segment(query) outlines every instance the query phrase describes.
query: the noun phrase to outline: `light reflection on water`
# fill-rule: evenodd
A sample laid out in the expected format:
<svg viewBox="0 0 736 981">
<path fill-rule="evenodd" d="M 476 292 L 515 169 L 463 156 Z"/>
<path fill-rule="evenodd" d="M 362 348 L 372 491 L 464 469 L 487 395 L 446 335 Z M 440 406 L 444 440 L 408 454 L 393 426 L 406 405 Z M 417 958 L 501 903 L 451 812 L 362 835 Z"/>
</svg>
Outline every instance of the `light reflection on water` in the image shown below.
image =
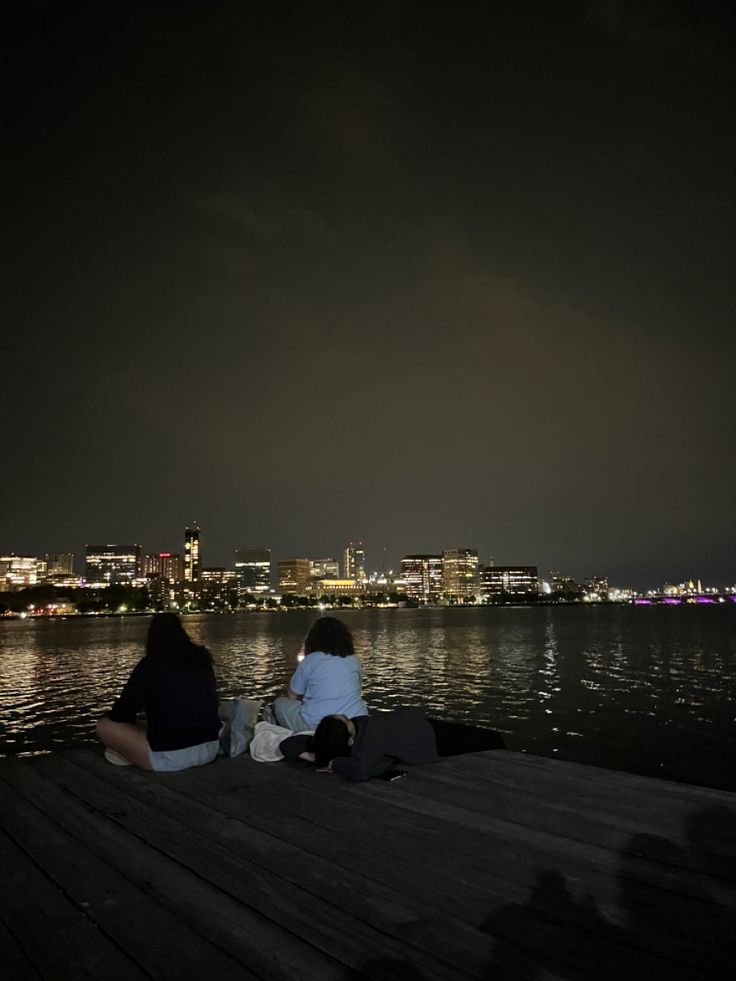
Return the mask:
<svg viewBox="0 0 736 981">
<path fill-rule="evenodd" d="M 416 704 L 439 716 L 491 726 L 504 731 L 509 748 L 735 789 L 736 609 L 684 607 L 578 607 L 346 611 L 364 667 L 366 698 L 375 709 Z M 94 720 L 107 710 L 142 651 L 148 618 L 127 618 L 7 621 L 0 623 L 0 737 L 3 754 L 38 752 L 92 740 Z M 295 653 L 314 615 L 311 610 L 286 613 L 186 617 L 186 629 L 214 653 L 222 698 L 243 694 L 271 697 L 281 692 L 295 664 Z"/>
</svg>

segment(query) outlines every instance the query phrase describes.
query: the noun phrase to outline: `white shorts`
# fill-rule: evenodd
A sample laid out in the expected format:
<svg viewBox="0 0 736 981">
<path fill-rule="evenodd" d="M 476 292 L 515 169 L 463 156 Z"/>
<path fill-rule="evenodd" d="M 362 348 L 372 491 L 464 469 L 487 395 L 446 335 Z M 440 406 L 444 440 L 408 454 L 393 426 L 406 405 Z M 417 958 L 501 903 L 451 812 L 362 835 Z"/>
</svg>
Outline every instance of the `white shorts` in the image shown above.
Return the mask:
<svg viewBox="0 0 736 981">
<path fill-rule="evenodd" d="M 155 751 L 149 748 L 149 754 L 152 770 L 160 772 L 173 772 L 208 764 L 215 760 L 219 751 L 219 739 L 205 743 L 172 751 Z"/>
</svg>

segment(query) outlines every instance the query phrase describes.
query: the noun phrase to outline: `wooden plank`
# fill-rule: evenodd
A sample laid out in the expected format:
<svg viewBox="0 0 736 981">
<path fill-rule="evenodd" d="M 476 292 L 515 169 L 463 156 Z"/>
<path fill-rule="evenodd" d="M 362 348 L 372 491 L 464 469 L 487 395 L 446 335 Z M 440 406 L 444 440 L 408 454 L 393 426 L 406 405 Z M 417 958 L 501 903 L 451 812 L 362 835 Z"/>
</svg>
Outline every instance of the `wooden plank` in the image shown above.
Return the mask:
<svg viewBox="0 0 736 981">
<path fill-rule="evenodd" d="M 712 880 L 712 870 L 701 862 L 692 874 L 681 870 L 695 863 L 682 859 L 679 843 L 659 838 L 621 838 L 616 849 L 603 851 L 593 846 L 572 843 L 553 835 L 538 835 L 535 849 L 540 867 L 550 866 L 545 856 L 553 845 L 559 870 L 573 889 L 593 891 L 600 897 L 602 884 L 607 887 L 612 905 L 618 903 L 617 894 L 625 892 L 629 906 L 654 907 L 647 915 L 656 919 L 659 909 L 663 933 L 674 932 L 673 945 L 681 945 L 691 929 L 697 935 L 703 933 L 728 944 L 732 943 L 731 932 L 717 928 L 719 907 L 728 906 L 728 895 L 719 895 L 719 884 Z M 437 770 L 436 766 L 412 770 L 408 779 L 392 786 L 375 781 L 361 787 L 348 787 L 341 814 L 359 792 L 370 796 L 370 825 L 380 825 L 382 818 L 376 806 L 375 796 L 396 798 L 404 789 L 409 790 L 420 772 L 430 783 Z M 530 835 L 524 830 L 505 822 L 494 828 L 494 838 L 501 838 L 504 855 L 513 847 L 523 848 Z M 466 849 L 473 862 L 483 863 L 482 833 L 471 833 L 461 826 L 456 829 L 454 846 L 464 847 L 465 839 L 470 838 L 470 849 Z M 393 839 L 392 829 L 403 824 L 393 809 L 384 829 L 376 828 L 377 834 L 386 833 L 387 843 Z M 313 801 L 314 793 L 295 798 L 295 805 L 303 814 L 302 801 Z M 419 813 L 417 829 L 433 820 L 425 813 Z M 362 841 L 369 828 L 356 829 L 356 836 Z M 516 838 L 499 832 L 499 827 L 509 829 Z M 663 897 L 648 886 L 665 889 Z M 329 810 L 324 818 L 313 818 L 321 823 L 329 820 Z M 323 789 L 328 785 L 324 780 L 313 785 Z M 497 870 L 489 868 L 487 873 L 497 879 Z M 446 760 L 441 766 L 452 766 L 457 760 Z M 442 836 L 442 823 L 437 822 L 438 836 Z M 335 785 L 344 788 L 345 784 L 335 780 Z M 444 828 L 445 842 L 451 837 Z M 361 810 L 367 809 L 367 805 L 360 803 Z M 428 839 L 429 848 L 435 843 Z"/>
<path fill-rule="evenodd" d="M 466 869 L 467 880 L 458 880 L 452 856 L 447 861 L 442 852 L 432 852 L 432 861 L 427 863 L 427 848 L 414 848 L 407 860 L 407 840 L 394 829 L 383 829 L 380 833 L 386 840 L 396 842 L 396 851 L 391 855 L 373 849 L 375 842 L 366 839 L 364 827 L 355 828 L 349 815 L 329 806 L 334 824 L 331 828 L 321 819 L 310 823 L 292 816 L 295 808 L 302 812 L 305 800 L 311 799 L 311 793 L 289 798 L 264 797 L 264 787 L 257 796 L 251 786 L 236 794 L 237 787 L 229 786 L 226 794 L 218 797 L 213 791 L 214 768 L 210 768 L 198 796 L 191 774 L 187 781 L 188 793 L 209 806 L 215 806 L 231 817 L 245 820 L 251 828 L 255 826 L 312 850 L 314 854 L 328 858 L 335 869 L 350 868 L 398 889 L 402 878 L 405 895 L 437 906 L 448 916 L 462 916 L 508 944 L 532 948 L 535 954 L 544 954 L 552 943 L 559 948 L 569 930 L 569 919 L 555 923 L 555 915 L 561 898 L 560 877 L 539 876 L 544 867 L 535 869 L 536 876 L 516 895 L 520 905 L 528 898 L 530 888 L 541 881 L 545 888 L 536 888 L 534 910 L 526 912 L 526 921 L 534 920 L 534 929 L 530 930 L 530 922 L 520 923 L 515 916 L 497 917 L 493 909 L 508 908 L 510 892 L 505 882 L 499 884 L 496 877 L 483 881 L 483 871 Z M 182 808 L 178 795 L 153 783 L 145 776 L 130 783 L 122 774 L 110 773 L 110 778 L 121 784 L 125 781 L 134 793 L 158 799 L 160 809 Z M 568 896 L 566 914 L 572 914 L 583 927 L 591 922 L 598 933 L 610 934 L 612 928 L 600 917 L 592 921 L 588 905 L 577 911 L 572 897 Z M 684 954 L 689 954 L 689 945 L 674 934 L 668 938 L 666 929 L 658 954 L 669 959 L 681 948 Z M 311 786 L 355 789 L 327 776 L 318 780 L 310 779 Z M 594 956 L 598 940 L 578 936 L 578 956 L 582 947 Z M 616 934 L 610 942 L 612 960 L 623 943 Z M 648 944 L 637 955 L 643 967 L 649 959 Z M 310 866 L 301 864 L 299 882 L 308 880 Z M 343 879 L 344 894 L 355 895 L 356 887 Z M 194 820 L 205 828 L 208 819 L 206 814 L 199 814 Z M 369 805 L 354 812 L 367 814 L 369 822 L 373 816 Z M 652 961 L 652 969 L 663 970 L 660 961 Z M 497 851 L 496 843 L 487 839 L 485 845 Z M 218 822 L 208 832 L 217 837 Z M 619 961 L 628 956 L 627 949 L 619 952 Z M 349 847 L 355 841 L 361 841 L 360 850 Z M 370 786 L 389 790 L 386 785 L 374 783 Z"/>
<path fill-rule="evenodd" d="M 5 981 L 39 981 L 41 976 L 23 949 L 1 921 L 0 924 L 0 948 L 2 959 L 2 976 Z M 0 901 L 0 917 L 2 914 L 2 901 Z"/>
<path fill-rule="evenodd" d="M 66 760 L 38 761 L 33 764 L 44 772 L 62 774 L 65 785 L 94 807 L 146 842 L 247 904 L 252 904 L 263 914 L 348 966 L 359 969 L 363 951 L 379 949 L 400 960 L 405 952 L 409 926 L 421 934 L 421 919 L 408 917 L 401 896 L 393 896 L 388 906 L 386 890 L 381 896 L 352 894 L 345 886 L 343 872 L 325 863 L 314 865 L 309 889 L 300 881 L 309 871 L 299 849 L 273 836 L 256 831 L 207 808 L 173 794 L 147 774 L 129 770 L 117 771 L 96 758 L 101 773 L 111 781 L 107 784 Z M 443 925 L 439 922 L 426 928 L 435 941 L 432 951 L 424 950 L 414 934 L 412 959 L 429 978 L 463 978 L 469 975 L 449 959 L 461 948 L 455 940 L 452 951 L 446 954 L 436 936 L 443 937 Z M 383 917 L 380 931 L 362 918 L 366 910 Z M 478 933 L 478 941 L 489 946 L 488 938 Z M 123 790 L 115 788 L 123 780 Z"/>
<path fill-rule="evenodd" d="M 469 754 L 466 758 L 472 758 L 491 765 L 509 766 L 517 770 L 525 769 L 550 774 L 557 782 L 569 779 L 576 784 L 587 782 L 602 788 L 608 785 L 631 792 L 640 791 L 648 796 L 660 796 L 672 802 L 679 799 L 687 803 L 698 802 L 704 805 L 727 802 L 734 797 L 734 793 L 730 791 L 647 776 L 554 758 L 544 757 L 528 753 L 505 750 L 494 750 L 485 753 Z M 464 757 L 452 757 L 458 761 Z"/>
<path fill-rule="evenodd" d="M 536 831 L 563 837 L 604 848 L 618 849 L 623 837 L 632 836 L 646 830 L 653 834 L 654 828 L 661 831 L 661 825 L 654 822 L 648 826 L 632 817 L 623 817 L 605 809 L 603 802 L 594 808 L 572 798 L 546 797 L 542 791 L 535 793 L 528 789 L 522 791 L 505 787 L 502 782 L 486 783 L 466 773 L 454 773 L 450 767 L 437 765 L 433 767 L 431 777 L 426 767 L 421 773 L 412 774 L 413 780 L 403 782 L 402 793 L 428 798 L 438 804 L 450 803 L 469 813 L 492 814 L 498 819 Z M 664 822 L 666 811 L 662 810 L 662 818 Z"/>
<path fill-rule="evenodd" d="M 474 863 L 483 861 L 483 849 L 491 838 L 495 845 L 502 846 L 502 854 L 517 851 L 539 861 L 552 858 L 560 863 L 593 867 L 599 875 L 618 873 L 622 850 L 631 858 L 630 838 L 616 835 L 611 848 L 567 840 L 564 826 L 551 832 L 537 832 L 510 819 L 499 819 L 493 814 L 443 806 L 441 816 L 434 816 L 432 806 L 412 805 L 413 795 L 421 786 L 428 802 L 436 798 L 436 783 L 440 771 L 435 767 L 415 768 L 403 782 L 387 785 L 377 781 L 355 786 L 327 777 L 311 780 L 310 793 L 292 793 L 288 814 L 301 814 L 319 825 L 335 825 L 334 802 L 340 802 L 339 821 L 343 821 L 346 810 L 351 810 L 361 841 L 375 831 L 377 840 L 383 848 L 391 849 L 391 831 L 398 828 L 422 839 L 425 847 L 432 848 L 441 845 L 454 851 L 453 862 L 460 861 L 460 852 Z M 712 876 L 712 869 L 696 868 L 692 875 L 680 873 L 671 848 L 669 860 L 675 863 L 674 869 L 660 863 L 660 854 L 655 862 L 642 861 L 640 879 L 666 889 L 674 879 L 677 889 L 698 898 L 708 884 L 704 876 Z M 206 776 L 206 791 L 218 805 L 222 796 L 228 797 L 238 790 L 237 783 L 219 792 L 216 773 L 213 769 Z M 280 813 L 278 792 L 281 787 L 278 781 L 271 784 L 271 791 L 260 787 L 258 801 L 268 791 L 277 794 L 266 808 L 276 814 Z M 241 807 L 250 808 L 255 798 L 249 793 L 239 797 Z M 682 861 L 680 865 L 687 870 L 693 863 Z M 500 852 L 497 846 L 494 851 L 494 861 Z"/>
<path fill-rule="evenodd" d="M 312 794 L 301 794 L 289 810 L 304 818 L 308 813 L 315 826 L 325 832 L 321 853 L 345 864 L 365 863 L 362 872 L 373 860 L 370 848 L 395 850 L 381 862 L 394 873 L 406 875 L 408 889 L 415 885 L 427 902 L 438 903 L 437 890 L 451 897 L 456 913 L 478 923 L 478 910 L 487 909 L 492 896 L 503 906 L 511 901 L 522 903 L 532 891 L 536 907 L 554 920 L 563 908 L 565 917 L 574 916 L 583 925 L 590 920 L 590 895 L 595 896 L 598 913 L 616 924 L 625 918 L 648 919 L 654 941 L 647 939 L 644 946 L 663 958 L 699 965 L 698 945 L 734 947 L 733 934 L 722 903 L 713 892 L 709 875 L 671 868 L 661 860 L 672 861 L 672 850 L 667 843 L 657 842 L 657 851 L 646 857 L 576 845 L 572 856 L 566 839 L 555 839 L 558 851 L 552 862 L 545 848 L 526 849 L 523 834 L 520 842 L 499 841 L 496 835 L 474 834 L 468 854 L 459 854 L 449 827 L 436 822 L 431 836 L 418 841 L 409 837 L 394 808 L 386 812 L 386 820 L 377 814 L 375 794 L 395 801 L 405 781 L 392 786 L 375 781 L 364 786 L 365 802 L 349 817 L 329 801 L 320 812 L 306 806 L 315 802 Z M 264 801 L 250 808 L 247 794 L 235 800 L 230 792 L 224 804 L 208 787 L 204 791 L 217 806 L 232 807 L 247 815 L 248 822 L 257 822 Z M 345 831 L 363 844 L 359 856 L 334 855 L 329 842 L 342 840 Z M 305 834 L 287 829 L 281 815 L 274 826 L 280 835 Z M 432 854 L 431 877 L 421 873 L 427 854 Z M 420 835 L 424 815 L 411 831 Z M 598 867 L 590 862 L 600 854 L 604 858 Z M 406 869 L 407 860 L 417 863 L 413 872 Z M 279 807 L 268 805 L 267 812 L 279 814 Z M 459 900 L 453 897 L 452 886 L 460 890 Z M 605 932 L 607 923 L 601 921 L 597 927 Z M 435 768 L 426 768 L 428 780 Z M 334 787 L 346 786 L 334 780 Z"/>
<path fill-rule="evenodd" d="M 60 824 L 109 866 L 111 875 L 120 872 L 140 887 L 143 905 L 157 901 L 160 913 L 169 919 L 169 935 L 156 943 L 156 934 L 148 940 L 160 949 L 165 959 L 168 948 L 179 947 L 186 958 L 192 946 L 201 945 L 203 937 L 224 950 L 235 960 L 228 961 L 212 956 L 212 970 L 227 970 L 239 978 L 308 979 L 318 976 L 328 978 L 342 977 L 342 969 L 304 943 L 295 943 L 288 933 L 278 930 L 260 913 L 240 903 L 150 846 L 140 835 L 124 830 L 120 820 L 135 803 L 120 795 L 112 799 L 105 795 L 105 784 L 98 780 L 106 811 L 95 806 L 98 795 L 91 791 L 82 800 L 72 792 L 74 772 L 61 770 L 61 787 L 42 773 L 60 761 L 50 757 L 44 757 L 14 776 L 18 789 L 38 807 L 56 817 Z M 152 812 L 147 815 L 148 823 L 156 823 L 158 815 Z M 176 969 L 175 958 L 167 963 L 167 971 Z"/>
<path fill-rule="evenodd" d="M 79 905 L 90 919 L 146 972 L 155 976 L 169 972 L 192 981 L 199 981 L 206 970 L 221 972 L 236 970 L 236 964 L 205 939 L 191 931 L 183 930 L 175 917 L 129 881 L 124 867 L 120 872 L 99 859 L 73 830 L 75 823 L 84 821 L 86 833 L 94 833 L 95 828 L 87 812 L 75 814 L 70 808 L 69 796 L 61 793 L 57 785 L 36 775 L 30 766 L 18 760 L 15 768 L 3 768 L 2 779 L 5 783 L 3 823 L 7 831 L 20 846 L 38 862 L 63 891 Z"/>
<path fill-rule="evenodd" d="M 0 920 L 30 961 L 38 975 L 49 981 L 81 981 L 85 979 L 115 979 L 119 981 L 141 981 L 149 977 L 99 930 L 82 908 L 63 892 L 13 840 L 4 830 L 0 830 Z M 0 817 L 4 816 L 11 793 L 2 788 Z"/>
<path fill-rule="evenodd" d="M 631 780 L 630 775 L 586 766 L 579 775 L 569 765 L 558 771 L 554 761 L 543 760 L 530 766 L 522 753 L 510 759 L 508 754 L 485 753 L 452 758 L 452 774 L 467 776 L 477 781 L 479 786 L 489 783 L 524 792 L 541 800 L 573 799 L 593 809 L 604 809 L 607 814 L 637 822 L 635 832 L 645 830 L 644 823 L 653 822 L 652 832 L 660 829 L 663 819 L 674 823 L 698 809 L 736 806 L 736 794 L 725 791 L 700 792 L 701 788 L 670 784 L 663 780 L 639 778 Z"/>
</svg>

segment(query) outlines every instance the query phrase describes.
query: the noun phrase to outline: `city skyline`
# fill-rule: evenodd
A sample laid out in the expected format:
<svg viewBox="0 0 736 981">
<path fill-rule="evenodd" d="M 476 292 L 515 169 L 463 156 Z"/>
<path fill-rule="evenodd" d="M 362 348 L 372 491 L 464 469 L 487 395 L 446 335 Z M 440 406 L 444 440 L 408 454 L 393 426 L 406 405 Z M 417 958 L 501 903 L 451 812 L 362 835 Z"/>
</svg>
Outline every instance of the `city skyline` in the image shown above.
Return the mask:
<svg viewBox="0 0 736 981">
<path fill-rule="evenodd" d="M 584 0 L 563 4 L 302 3 L 204 5 L 186 0 L 178 4 L 20 5 L 1 40 L 7 85 L 3 378 L 3 479 L 0 488 L 0 549 L 80 553 L 88 541 L 141 541 L 153 551 L 175 547 L 183 519 L 202 519 L 205 563 L 229 564 L 236 544 L 267 541 L 278 556 L 341 554 L 346 542 L 361 536 L 371 568 L 429 548 L 473 546 L 485 557 L 646 586 L 673 577 L 728 583 L 736 550 L 736 460 L 728 450 L 736 416 L 731 366 L 736 362 L 733 127 L 734 19 L 726 5 Z"/>
<path fill-rule="evenodd" d="M 125 559 L 126 569 L 125 579 L 133 579 L 132 563 L 137 561 L 141 576 L 160 572 L 161 561 L 181 567 L 181 582 L 192 597 L 192 581 L 198 582 L 205 571 L 231 570 L 242 588 L 258 592 L 277 585 L 277 567 L 306 561 L 319 569 L 319 576 L 367 581 L 384 572 L 400 579 L 402 565 L 409 559 L 436 559 L 456 561 L 459 553 L 474 552 L 479 569 L 510 568 L 520 571 L 530 568 L 539 569 L 539 583 L 560 578 L 573 584 L 592 583 L 601 579 L 614 588 L 640 592 L 655 591 L 671 585 L 688 583 L 700 590 L 702 581 L 709 588 L 734 588 L 736 575 L 716 582 L 695 572 L 666 575 L 657 582 L 639 582 L 635 575 L 622 579 L 611 577 L 600 562 L 596 571 L 549 567 L 545 570 L 539 563 L 497 559 L 494 555 L 484 556 L 476 546 L 468 545 L 401 553 L 394 564 L 386 563 L 386 549 L 381 549 L 381 566 L 367 561 L 365 544 L 358 540 L 345 541 L 341 549 L 319 549 L 311 555 L 287 550 L 282 554 L 263 544 L 233 546 L 230 558 L 219 562 L 210 561 L 202 546 L 204 531 L 196 520 L 184 528 L 179 548 L 168 546 L 167 550 L 152 549 L 137 542 L 96 545 L 87 544 L 79 552 L 17 551 L 0 549 L 0 556 L 44 559 L 70 575 L 72 564 L 76 565 L 73 577 L 89 579 L 90 553 L 95 568 L 112 557 Z M 356 569 L 354 554 L 361 556 Z M 245 571 L 246 566 L 251 566 L 251 573 Z"/>
</svg>

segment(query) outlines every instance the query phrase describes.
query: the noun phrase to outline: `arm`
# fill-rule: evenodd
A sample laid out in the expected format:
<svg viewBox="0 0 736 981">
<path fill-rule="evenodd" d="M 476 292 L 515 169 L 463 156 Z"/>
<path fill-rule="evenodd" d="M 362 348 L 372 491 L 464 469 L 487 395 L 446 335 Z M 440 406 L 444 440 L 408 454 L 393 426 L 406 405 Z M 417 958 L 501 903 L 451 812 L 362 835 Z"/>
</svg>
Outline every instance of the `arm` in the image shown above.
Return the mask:
<svg viewBox="0 0 736 981">
<path fill-rule="evenodd" d="M 136 665 L 126 683 L 121 694 L 114 703 L 107 717 L 113 721 L 135 724 L 138 715 L 143 712 L 151 694 L 151 680 L 150 665 L 144 658 Z"/>
<path fill-rule="evenodd" d="M 360 757 L 338 757 L 331 761 L 330 767 L 331 771 L 352 782 L 360 782 L 368 780 L 374 777 L 378 777 L 390 770 L 395 765 L 396 760 L 390 757 L 381 756 L 369 761 Z"/>
<path fill-rule="evenodd" d="M 289 682 L 287 688 L 287 696 L 291 699 L 302 699 L 306 691 L 309 677 L 309 660 L 306 656 L 298 665 Z"/>
<path fill-rule="evenodd" d="M 314 762 L 313 741 L 313 737 L 309 735 L 299 734 L 287 737 L 280 742 L 279 748 L 285 759 L 290 760 L 300 759 L 306 762 Z"/>
</svg>

